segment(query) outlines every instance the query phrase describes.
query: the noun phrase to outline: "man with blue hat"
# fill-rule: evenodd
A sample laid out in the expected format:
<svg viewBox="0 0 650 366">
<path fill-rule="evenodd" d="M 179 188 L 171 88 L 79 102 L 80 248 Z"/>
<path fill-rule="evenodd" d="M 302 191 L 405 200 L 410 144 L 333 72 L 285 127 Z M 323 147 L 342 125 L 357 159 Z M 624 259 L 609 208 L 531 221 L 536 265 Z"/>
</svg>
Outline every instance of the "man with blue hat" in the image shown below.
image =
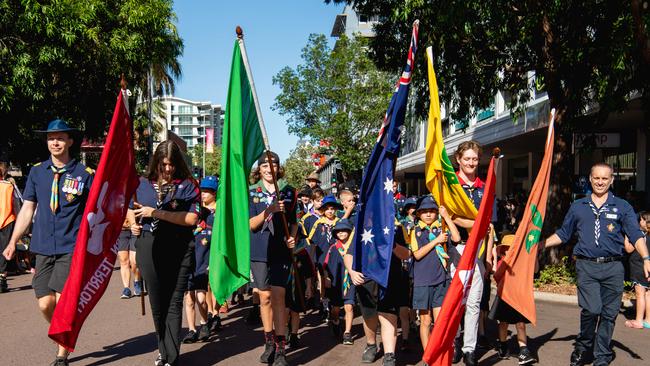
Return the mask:
<svg viewBox="0 0 650 366">
<path fill-rule="evenodd" d="M 29 174 L 23 196 L 24 203 L 19 213 L 11 239 L 3 254 L 7 259 L 11 259 L 15 253 L 17 243 L 34 219 L 30 251 L 36 255 L 36 271 L 32 283 L 41 312 L 49 323 L 68 276 L 76 239 L 93 177 L 94 171 L 86 167 L 70 155 L 70 151 L 80 130 L 71 127 L 63 120 L 57 119 L 50 122 L 47 129 L 35 132 L 45 135 L 50 158 L 33 166 Z M 68 365 L 67 351 L 59 345 L 56 359 L 51 365 L 60 366 Z"/>
</svg>

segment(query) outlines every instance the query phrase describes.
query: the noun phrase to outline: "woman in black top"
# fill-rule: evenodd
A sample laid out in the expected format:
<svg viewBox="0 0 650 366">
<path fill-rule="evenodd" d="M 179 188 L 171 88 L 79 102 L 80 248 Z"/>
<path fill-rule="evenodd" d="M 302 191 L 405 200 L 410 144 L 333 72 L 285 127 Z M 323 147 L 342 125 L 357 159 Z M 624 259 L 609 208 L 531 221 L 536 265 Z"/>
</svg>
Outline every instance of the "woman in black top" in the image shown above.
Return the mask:
<svg viewBox="0 0 650 366">
<path fill-rule="evenodd" d="M 161 366 L 167 365 L 174 366 L 179 365 L 180 337 L 183 295 L 187 287 L 189 274 L 193 272 L 195 264 L 193 230 L 197 223 L 200 206 L 200 194 L 196 183 L 192 178 L 178 145 L 169 140 L 161 143 L 156 150 L 150 164 L 146 177 L 141 178 L 133 205 L 135 217 L 139 221 L 131 226 L 132 233 L 139 236 L 136 245 L 136 254 L 142 275 L 147 284 L 152 314 L 157 335 L 159 353 L 154 365 Z"/>
</svg>

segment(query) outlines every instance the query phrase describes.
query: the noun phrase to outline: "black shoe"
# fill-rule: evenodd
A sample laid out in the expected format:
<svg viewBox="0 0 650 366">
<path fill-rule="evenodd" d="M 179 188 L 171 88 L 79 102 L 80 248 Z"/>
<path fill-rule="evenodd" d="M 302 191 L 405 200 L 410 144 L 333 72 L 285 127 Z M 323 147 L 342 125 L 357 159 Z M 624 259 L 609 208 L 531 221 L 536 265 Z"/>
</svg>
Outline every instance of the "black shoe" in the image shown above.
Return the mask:
<svg viewBox="0 0 650 366">
<path fill-rule="evenodd" d="M 182 343 L 193 343 L 197 341 L 198 339 L 198 334 L 196 331 L 192 330 L 190 330 L 183 339 Z"/>
<path fill-rule="evenodd" d="M 283 350 L 277 349 L 276 352 L 274 361 L 272 365 L 273 366 L 289 366 L 289 364 L 286 360 L 285 351 Z"/>
<path fill-rule="evenodd" d="M 167 363 L 165 359 L 164 361 L 162 358 L 162 356 L 159 352 L 154 362 L 154 366 L 163 366 Z"/>
<path fill-rule="evenodd" d="M 57 356 L 54 361 L 49 365 L 52 366 L 67 366 L 69 365 L 68 361 L 66 357 L 59 357 Z"/>
<path fill-rule="evenodd" d="M 383 359 L 383 366 L 394 366 L 396 365 L 396 361 L 395 354 L 393 353 L 385 353 Z"/>
<path fill-rule="evenodd" d="M 208 323 L 210 324 L 209 327 L 211 333 L 215 333 L 221 330 L 222 326 L 221 319 L 219 315 L 217 314 L 212 317 L 212 321 Z"/>
<path fill-rule="evenodd" d="M 570 366 L 581 366 L 587 364 L 587 357 L 586 352 L 577 349 L 572 352 L 570 360 Z"/>
<path fill-rule="evenodd" d="M 351 333 L 348 332 L 343 334 L 343 338 L 342 343 L 345 345 L 353 345 L 354 343 L 353 337 L 352 337 Z"/>
<path fill-rule="evenodd" d="M 198 340 L 204 342 L 208 340 L 210 336 L 210 329 L 207 323 L 203 325 L 202 324 L 198 334 Z"/>
<path fill-rule="evenodd" d="M 463 356 L 465 366 L 477 366 L 477 361 L 474 352 L 465 352 Z"/>
<path fill-rule="evenodd" d="M 462 349 L 462 345 L 460 341 L 457 337 L 454 341 L 454 352 L 453 356 L 452 363 L 458 363 L 462 360 L 463 356 Z"/>
<path fill-rule="evenodd" d="M 257 325 L 261 324 L 261 321 L 260 310 L 259 306 L 253 306 L 248 313 L 246 319 L 246 323 L 250 325 Z"/>
<path fill-rule="evenodd" d="M 531 354 L 527 347 L 521 347 L 518 357 L 518 364 L 521 365 L 528 365 L 536 362 L 537 361 Z"/>
<path fill-rule="evenodd" d="M 275 345 L 272 339 L 265 343 L 265 347 L 264 351 L 260 357 L 260 362 L 263 363 L 268 363 L 266 364 L 273 362 L 275 354 Z"/>
<path fill-rule="evenodd" d="M 288 339 L 288 344 L 289 348 L 293 349 L 297 349 L 300 348 L 300 344 L 298 334 L 296 333 L 290 333 Z"/>
<path fill-rule="evenodd" d="M 8 292 L 8 285 L 7 280 L 5 276 L 1 276 L 0 279 L 0 293 L 4 293 Z"/>
<path fill-rule="evenodd" d="M 378 349 L 376 344 L 371 345 L 367 344 L 363 352 L 362 357 L 362 363 L 374 363 L 378 352 Z"/>
<path fill-rule="evenodd" d="M 509 358 L 509 354 L 508 343 L 499 341 L 497 346 L 497 350 L 499 358 L 502 359 L 507 359 Z"/>
<path fill-rule="evenodd" d="M 486 350 L 490 350 L 491 349 L 491 345 L 487 337 L 483 335 L 482 335 L 478 337 L 477 345 L 477 349 L 478 348 Z"/>
<path fill-rule="evenodd" d="M 341 325 L 339 320 L 339 323 L 335 323 L 332 321 L 330 321 L 330 328 L 333 335 L 337 340 L 340 337 L 341 333 Z"/>
</svg>

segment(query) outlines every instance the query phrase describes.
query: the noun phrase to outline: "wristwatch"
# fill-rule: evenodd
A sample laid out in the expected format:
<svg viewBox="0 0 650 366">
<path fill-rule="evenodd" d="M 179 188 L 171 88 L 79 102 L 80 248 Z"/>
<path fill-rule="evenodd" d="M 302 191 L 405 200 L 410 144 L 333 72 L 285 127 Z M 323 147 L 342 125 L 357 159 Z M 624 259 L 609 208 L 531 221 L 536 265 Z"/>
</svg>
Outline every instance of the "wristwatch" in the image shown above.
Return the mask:
<svg viewBox="0 0 650 366">
<path fill-rule="evenodd" d="M 646 256 L 641 258 L 644 260 L 650 260 L 650 256 Z"/>
</svg>

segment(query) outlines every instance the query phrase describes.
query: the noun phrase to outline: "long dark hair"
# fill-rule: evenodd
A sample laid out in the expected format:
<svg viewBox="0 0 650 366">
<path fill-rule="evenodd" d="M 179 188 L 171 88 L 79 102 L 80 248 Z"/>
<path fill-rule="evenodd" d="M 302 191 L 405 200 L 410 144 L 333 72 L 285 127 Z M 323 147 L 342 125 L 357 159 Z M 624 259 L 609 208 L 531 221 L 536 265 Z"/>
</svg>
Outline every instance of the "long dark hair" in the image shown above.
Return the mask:
<svg viewBox="0 0 650 366">
<path fill-rule="evenodd" d="M 174 167 L 174 172 L 172 178 L 181 180 L 192 179 L 192 176 L 188 167 L 183 157 L 183 154 L 178 145 L 173 140 L 167 140 L 160 143 L 156 149 L 150 162 L 146 176 L 151 181 L 157 181 L 159 184 L 159 176 L 162 169 L 164 159 L 167 158 Z"/>
</svg>

